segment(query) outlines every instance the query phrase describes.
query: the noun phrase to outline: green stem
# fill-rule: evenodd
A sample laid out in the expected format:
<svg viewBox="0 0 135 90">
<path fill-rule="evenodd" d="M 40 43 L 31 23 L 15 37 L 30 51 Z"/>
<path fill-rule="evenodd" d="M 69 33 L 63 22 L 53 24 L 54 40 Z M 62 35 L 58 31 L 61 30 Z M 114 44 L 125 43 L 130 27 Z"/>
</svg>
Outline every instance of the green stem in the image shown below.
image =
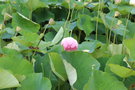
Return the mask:
<svg viewBox="0 0 135 90">
<path fill-rule="evenodd" d="M 109 36 L 109 43 L 111 43 L 111 31 L 110 29 Z"/>
<path fill-rule="evenodd" d="M 28 5 L 29 11 L 29 19 L 32 19 L 32 2 L 34 1 L 30 0 Z"/>
<path fill-rule="evenodd" d="M 37 45 L 37 47 L 38 47 L 42 39 L 43 38 L 47 28 L 49 24 L 47 24 L 44 29 L 43 34 L 42 32 L 43 35 L 40 39 L 40 40 Z"/>
<path fill-rule="evenodd" d="M 126 30 L 127 29 L 125 29 L 122 42 L 122 47 L 124 47 L 124 40 L 126 36 Z M 128 17 L 126 23 L 126 28 L 127 28 L 128 23 L 129 19 L 128 21 L 130 14 L 129 12 Z M 125 50 L 121 51 L 124 52 L 124 51 Z"/>
<path fill-rule="evenodd" d="M 79 29 L 79 33 L 78 42 L 80 42 L 81 35 L 81 31 Z"/>
<path fill-rule="evenodd" d="M 44 36 L 46 30 L 49 24 L 47 24 L 44 29 L 43 34 L 42 32 L 43 35 L 40 39 L 37 45 L 37 48 L 39 46 L 41 41 Z M 35 56 L 36 52 L 35 50 L 32 55 L 32 58 Z"/>
<path fill-rule="evenodd" d="M 111 31 L 112 33 L 111 29 L 112 31 L 113 22 L 115 18 L 115 15 L 114 15 L 111 23 L 109 36 L 109 43 L 111 43 Z"/>
<path fill-rule="evenodd" d="M 67 18 L 64 25 L 64 30 L 66 26 L 69 18 L 70 16 L 70 11 L 71 13 L 70 8 L 70 1 L 68 5 L 69 7 L 69 9 Z"/>
<path fill-rule="evenodd" d="M 41 65 L 43 76 L 45 76 L 44 67 L 42 62 Z"/>
<path fill-rule="evenodd" d="M 127 28 L 128 23 L 129 19 L 128 21 L 130 14 L 129 12 L 128 17 L 126 23 L 126 28 Z M 124 41 L 126 34 L 126 30 L 127 29 L 125 29 L 123 37 L 123 41 Z"/>
<path fill-rule="evenodd" d="M 2 47 L 2 39 L 0 34 L 0 50 Z"/>
<path fill-rule="evenodd" d="M 96 24 L 96 35 L 95 39 L 97 40 L 98 30 L 98 20 L 100 8 L 100 0 L 99 0 L 98 11 L 97 19 Z"/>
<path fill-rule="evenodd" d="M 74 7 L 71 13 L 71 17 L 70 22 L 72 21 L 73 14 L 74 12 Z M 71 38 L 72 35 L 72 31 L 71 29 L 70 36 Z"/>
<path fill-rule="evenodd" d="M 58 90 L 60 90 L 60 78 L 58 81 Z"/>
<path fill-rule="evenodd" d="M 113 44 L 114 43 L 115 45 L 116 38 L 116 34 L 114 34 Z"/>
<path fill-rule="evenodd" d="M 69 7 L 69 9 L 67 18 L 64 25 L 64 29 L 65 33 L 64 31 L 64 37 L 67 37 L 67 34 L 69 37 L 68 33 L 68 29 L 66 29 L 68 20 L 69 20 L 71 11 L 70 10 L 70 1 L 68 5 Z"/>
<path fill-rule="evenodd" d="M 108 28 L 106 28 L 106 42 L 108 43 L 109 42 L 108 37 Z"/>
</svg>

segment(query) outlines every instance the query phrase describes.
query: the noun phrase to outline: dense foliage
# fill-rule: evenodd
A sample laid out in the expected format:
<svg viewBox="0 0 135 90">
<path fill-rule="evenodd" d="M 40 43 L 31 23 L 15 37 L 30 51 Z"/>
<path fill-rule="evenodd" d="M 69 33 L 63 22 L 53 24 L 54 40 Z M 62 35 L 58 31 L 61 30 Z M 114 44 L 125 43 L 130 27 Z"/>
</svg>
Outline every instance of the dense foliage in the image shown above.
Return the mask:
<svg viewBox="0 0 135 90">
<path fill-rule="evenodd" d="M 119 0 L 53 0 L 0 0 L 0 89 L 5 90 L 133 90 L 135 87 L 135 31 L 135 5 L 134 0 Z M 65 51 L 60 43 L 62 39 L 68 37 L 72 37 L 78 41 L 79 45 L 77 50 L 73 51 Z"/>
</svg>

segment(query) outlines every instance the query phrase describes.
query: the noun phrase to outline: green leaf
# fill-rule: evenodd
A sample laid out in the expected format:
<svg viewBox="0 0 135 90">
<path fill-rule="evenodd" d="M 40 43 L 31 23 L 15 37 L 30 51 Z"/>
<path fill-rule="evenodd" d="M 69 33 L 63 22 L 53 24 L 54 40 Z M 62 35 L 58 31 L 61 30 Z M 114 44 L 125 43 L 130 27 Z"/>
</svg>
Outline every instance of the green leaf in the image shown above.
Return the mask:
<svg viewBox="0 0 135 90">
<path fill-rule="evenodd" d="M 131 11 L 131 14 L 135 14 L 135 9 L 134 7 Z"/>
<path fill-rule="evenodd" d="M 49 54 L 49 59 L 50 57 L 52 71 L 61 79 L 64 81 L 66 81 L 67 77 L 67 76 L 63 62 L 61 56 L 57 53 L 52 53 L 54 52 L 50 53 Z"/>
<path fill-rule="evenodd" d="M 88 83 L 87 81 L 87 85 L 86 83 L 83 90 L 127 90 L 127 89 L 122 82 L 118 81 L 117 78 L 116 78 L 110 74 L 108 74 L 108 73 L 96 70 L 95 69 L 92 73 L 92 75 L 90 77 Z"/>
<path fill-rule="evenodd" d="M 100 42 L 95 40 L 96 41 L 87 42 L 89 41 L 81 42 L 83 43 L 79 44 L 79 46 L 78 50 L 89 50 L 90 53 L 94 52 L 94 50 L 98 47 L 102 45 Z"/>
<path fill-rule="evenodd" d="M 0 58 L 0 67 L 10 71 L 16 76 L 18 77 L 19 76 L 27 75 L 34 72 L 32 64 L 30 64 L 27 60 L 19 58 L 14 58 L 17 56 L 12 57 L 8 56 L 4 56 Z M 20 80 L 19 77 L 18 79 Z"/>
<path fill-rule="evenodd" d="M 0 7 L 0 23 L 1 25 L 4 21 L 4 16 L 2 14 L 3 9 L 6 7 L 6 4 L 1 4 Z"/>
<path fill-rule="evenodd" d="M 25 80 L 21 82 L 21 87 L 17 88 L 17 90 L 51 90 L 51 83 L 49 79 L 44 77 L 43 77 L 41 73 L 34 73 L 30 75 L 25 79 Z"/>
<path fill-rule="evenodd" d="M 77 74 L 77 80 L 74 84 L 73 87 L 77 89 L 78 90 L 82 90 L 83 87 L 88 80 L 89 76 L 91 75 L 92 69 L 99 69 L 100 63 L 99 65 L 98 61 L 94 58 L 88 53 L 83 52 L 79 51 L 75 51 L 77 52 L 64 52 L 62 53 L 63 59 L 67 61 L 67 63 L 72 64 L 69 66 L 71 66 L 75 69 L 76 69 Z M 76 78 L 76 77 L 72 77 L 72 78 Z M 76 76 L 75 74 L 74 76 Z M 70 81 L 70 78 L 69 79 Z"/>
<path fill-rule="evenodd" d="M 66 69 L 67 74 L 69 81 L 71 87 L 74 88 L 73 85 L 76 81 L 77 79 L 77 73 L 75 68 L 69 63 L 65 60 L 63 60 L 64 65 Z"/>
<path fill-rule="evenodd" d="M 133 38 L 135 34 L 135 29 L 134 31 L 135 25 L 135 23 L 132 22 L 128 20 L 127 29 L 130 31 L 126 33 L 126 37 L 129 38 Z M 126 24 L 127 18 L 126 20 L 125 18 L 123 22 L 124 24 L 125 26 Z"/>
<path fill-rule="evenodd" d="M 64 27 L 65 21 L 56 21 L 55 24 L 51 25 L 52 28 L 56 30 L 54 31 L 57 31 L 58 32 L 63 25 Z"/>
<path fill-rule="evenodd" d="M 11 38 L 14 40 L 14 41 L 19 43 L 25 46 L 29 46 L 27 47 L 32 46 L 37 46 L 37 45 L 40 40 L 40 35 L 36 34 L 38 33 L 27 32 L 23 31 L 25 32 L 22 32 L 23 36 L 19 36 Z"/>
<path fill-rule="evenodd" d="M 16 14 L 13 14 L 12 26 L 16 29 L 16 27 L 22 28 L 21 29 L 22 33 L 24 31 L 22 30 L 29 32 L 37 33 L 40 28 L 40 25 L 32 21 L 26 17 L 19 13 L 14 13 Z"/>
<path fill-rule="evenodd" d="M 63 50 L 63 46 L 59 44 L 54 46 L 53 46 L 50 51 L 51 52 L 61 53 Z"/>
<path fill-rule="evenodd" d="M 125 32 L 126 33 L 129 31 L 125 28 L 127 27 L 122 24 L 119 25 L 114 26 L 116 27 L 112 27 L 112 32 L 116 33 L 115 34 L 123 36 Z"/>
<path fill-rule="evenodd" d="M 65 22 L 66 21 L 56 21 L 54 25 L 52 25 L 50 26 L 56 30 L 54 31 L 57 31 L 58 32 L 60 28 L 64 26 Z M 73 22 L 71 23 L 68 21 L 65 28 L 69 31 L 72 31 L 76 26 L 76 22 Z"/>
<path fill-rule="evenodd" d="M 100 64 L 100 70 L 103 71 L 104 71 L 106 66 L 106 62 L 108 61 L 109 57 L 99 57 L 101 58 L 97 58 L 97 59 Z"/>
<path fill-rule="evenodd" d="M 49 9 L 43 8 L 39 8 L 35 10 L 32 15 L 34 17 L 31 17 L 35 19 L 33 20 L 39 23 L 41 23 L 47 21 L 51 18 L 54 18 L 54 14 L 52 12 L 51 13 Z"/>
<path fill-rule="evenodd" d="M 102 20 L 106 28 L 108 28 L 113 32 L 116 34 L 123 36 L 125 32 L 127 32 L 128 31 L 125 26 L 126 25 L 124 25 L 121 23 L 123 22 L 118 19 L 114 17 L 115 13 L 115 11 L 114 13 L 113 11 L 109 13 L 105 15 L 106 14 L 100 13 L 100 15 Z"/>
<path fill-rule="evenodd" d="M 130 89 L 132 90 L 134 89 L 135 82 L 134 84 L 135 80 L 135 76 L 131 76 L 131 77 L 126 78 L 124 81 L 125 86 Z M 132 88 L 133 89 L 131 89 L 131 88 Z"/>
<path fill-rule="evenodd" d="M 15 87 L 19 87 L 20 85 L 18 81 L 15 77 L 14 75 L 13 75 L 9 72 L 3 69 L 0 69 L 0 89 L 9 88 Z"/>
<path fill-rule="evenodd" d="M 135 39 L 135 35 L 134 38 L 130 39 L 128 39 L 124 40 L 124 45 L 126 46 L 127 50 L 127 52 L 131 58 L 135 60 L 135 47 L 134 49 L 135 41 L 134 43 Z"/>
<path fill-rule="evenodd" d="M 17 51 L 13 49 L 8 49 L 8 48 L 2 48 L 3 54 L 6 55 L 5 57 L 2 58 L 7 58 L 10 57 L 11 59 L 18 59 L 21 60 L 23 58 L 22 55 Z M 7 56 L 7 57 L 6 56 Z"/>
<path fill-rule="evenodd" d="M 65 0 L 40 0 L 50 5 L 52 4 L 53 5 L 57 4 L 55 5 L 61 5 L 61 3 Z"/>
<path fill-rule="evenodd" d="M 86 35 L 89 35 L 95 28 L 93 27 L 95 27 L 93 23 L 91 21 L 91 17 L 87 15 L 79 15 L 78 19 L 79 18 L 77 21 L 77 24 L 78 28 L 84 31 Z"/>
<path fill-rule="evenodd" d="M 106 43 L 107 42 L 106 37 L 105 35 L 101 35 L 100 36 L 101 32 L 101 31 L 97 31 L 100 32 L 100 34 L 98 34 L 97 39 L 99 41 L 103 43 Z M 96 38 L 94 34 L 90 34 L 89 36 L 85 37 L 85 40 L 95 40 Z M 100 27 L 99 26 L 99 28 L 100 28 Z"/>
<path fill-rule="evenodd" d="M 124 67 L 116 64 L 109 64 L 110 70 L 117 75 L 123 78 L 126 78 L 130 76 L 135 76 L 135 71 L 129 68 Z"/>
<path fill-rule="evenodd" d="M 52 41 L 56 34 L 56 32 L 52 32 L 54 31 L 50 32 L 47 32 L 44 37 L 44 38 L 46 42 L 51 41 Z"/>
<path fill-rule="evenodd" d="M 52 45 L 55 45 L 56 44 L 62 39 L 64 32 L 63 28 L 61 27 L 59 31 L 57 33 L 52 41 Z"/>
<path fill-rule="evenodd" d="M 29 10 L 33 11 L 38 8 L 48 7 L 48 5 L 46 3 L 39 0 L 28 0 L 27 5 L 29 9 Z"/>
<path fill-rule="evenodd" d="M 131 11 L 134 7 L 133 6 L 125 5 L 120 5 L 118 6 L 117 7 L 117 11 L 118 11 L 122 14 L 127 14 L 131 12 Z"/>
<path fill-rule="evenodd" d="M 12 9 L 13 8 L 18 12 L 29 18 L 31 16 L 31 12 L 28 7 L 27 8 L 26 2 L 28 2 L 28 0 L 10 0 L 10 2 L 11 6 L 9 6 L 9 9 L 12 5 Z"/>
<path fill-rule="evenodd" d="M 96 57 L 95 58 L 108 57 L 110 56 L 110 54 L 108 50 L 108 45 L 107 44 L 103 44 L 99 49 L 95 50 L 96 51 L 92 53 L 92 56 Z"/>
<path fill-rule="evenodd" d="M 45 56 L 39 55 L 34 56 L 34 57 L 36 61 L 34 65 L 34 69 L 36 73 L 41 73 L 42 72 L 45 77 L 49 78 L 52 84 L 52 89 L 57 87 L 58 83 L 57 77 L 56 76 L 51 69 L 50 60 L 48 54 L 43 55 Z"/>
<path fill-rule="evenodd" d="M 105 71 L 109 73 L 112 73 L 109 66 L 107 65 L 112 64 L 125 65 L 125 62 L 123 61 L 124 57 L 124 55 L 115 55 L 111 57 L 110 58 L 107 62 L 106 64 Z"/>
</svg>

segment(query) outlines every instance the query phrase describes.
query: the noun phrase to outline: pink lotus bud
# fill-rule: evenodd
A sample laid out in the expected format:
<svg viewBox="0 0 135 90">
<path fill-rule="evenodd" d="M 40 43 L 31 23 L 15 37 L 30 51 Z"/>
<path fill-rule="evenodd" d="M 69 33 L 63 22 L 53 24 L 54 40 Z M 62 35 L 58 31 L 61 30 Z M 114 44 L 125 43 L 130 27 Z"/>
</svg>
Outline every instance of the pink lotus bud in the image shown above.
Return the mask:
<svg viewBox="0 0 135 90">
<path fill-rule="evenodd" d="M 64 48 L 64 50 L 69 51 L 73 51 L 78 49 L 78 43 L 75 39 L 71 37 L 66 37 L 68 38 L 64 38 L 61 42 L 61 44 Z"/>
</svg>

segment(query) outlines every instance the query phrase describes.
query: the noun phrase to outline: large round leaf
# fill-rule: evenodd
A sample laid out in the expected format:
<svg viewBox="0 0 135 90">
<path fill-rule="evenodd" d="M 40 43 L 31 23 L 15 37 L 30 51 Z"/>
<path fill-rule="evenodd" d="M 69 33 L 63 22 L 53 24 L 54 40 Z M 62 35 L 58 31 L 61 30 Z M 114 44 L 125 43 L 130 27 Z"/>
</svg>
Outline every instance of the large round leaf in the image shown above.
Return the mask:
<svg viewBox="0 0 135 90">
<path fill-rule="evenodd" d="M 93 71 L 92 75 L 91 75 L 89 80 L 87 84 L 85 86 L 83 90 L 127 90 L 127 89 L 122 82 L 118 81 L 117 78 L 116 78 L 110 74 L 106 73 L 107 72 L 103 72 L 96 70 L 94 71 Z"/>
<path fill-rule="evenodd" d="M 75 51 L 77 52 L 63 52 L 62 55 L 65 61 L 66 59 L 67 63 L 71 64 L 70 66 L 74 67 L 76 69 L 77 75 L 77 80 L 74 84 L 74 88 L 79 89 L 77 90 L 82 90 L 83 87 L 88 80 L 89 76 L 91 75 L 92 69 L 99 69 L 100 64 L 99 63 L 99 62 L 88 53 L 83 52 L 79 51 Z"/>
<path fill-rule="evenodd" d="M 51 83 L 49 79 L 44 77 L 43 77 L 41 73 L 35 73 L 30 75 L 22 82 L 21 83 L 21 87 L 20 87 L 16 90 L 51 90 Z"/>
<path fill-rule="evenodd" d="M 24 75 L 27 75 L 34 72 L 32 64 L 30 64 L 27 60 L 18 58 L 14 58 L 9 56 L 4 56 L 0 58 L 0 67 L 10 71 L 16 76 L 19 81 L 22 81 L 24 79 Z"/>
<path fill-rule="evenodd" d="M 40 27 L 40 25 L 32 21 L 26 17 L 19 13 L 14 13 L 16 14 L 13 14 L 12 26 L 15 28 L 18 27 L 22 29 L 20 30 L 23 30 L 31 32 L 37 33 Z"/>
<path fill-rule="evenodd" d="M 91 20 L 91 17 L 87 15 L 79 15 L 79 18 L 77 22 L 77 26 L 80 27 L 78 28 L 84 31 L 86 35 L 89 35 L 94 29 L 94 25 Z"/>
</svg>

